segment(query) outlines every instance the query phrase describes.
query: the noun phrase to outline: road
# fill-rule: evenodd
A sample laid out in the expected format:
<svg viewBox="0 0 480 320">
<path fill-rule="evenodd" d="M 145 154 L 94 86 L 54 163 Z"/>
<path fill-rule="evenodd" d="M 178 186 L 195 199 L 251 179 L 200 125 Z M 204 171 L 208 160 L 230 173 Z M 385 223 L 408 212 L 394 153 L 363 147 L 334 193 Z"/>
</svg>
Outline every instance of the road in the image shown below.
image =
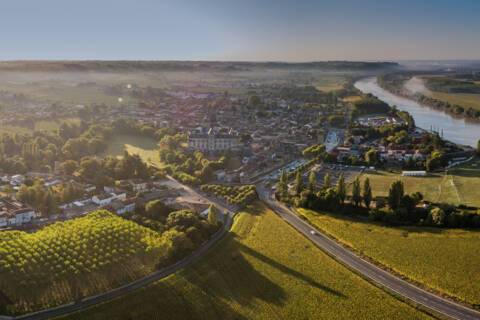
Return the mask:
<svg viewBox="0 0 480 320">
<path fill-rule="evenodd" d="M 15 317 L 6 317 L 0 316 L 0 320 L 40 320 L 49 319 L 66 315 L 75 312 L 80 311 L 98 304 L 106 302 L 122 296 L 133 291 L 151 284 L 176 272 L 192 263 L 202 256 L 230 231 L 233 221 L 234 212 L 227 208 L 216 200 L 207 198 L 189 187 L 181 184 L 169 177 L 174 182 L 187 191 L 193 193 L 197 196 L 215 205 L 223 211 L 227 213 L 224 217 L 224 223 L 223 228 L 218 231 L 211 239 L 200 246 L 195 252 L 174 264 L 137 280 L 107 292 L 92 296 L 73 303 L 62 305 L 57 307 Z"/>
<path fill-rule="evenodd" d="M 309 239 L 319 247 L 337 260 L 369 279 L 401 296 L 436 312 L 444 315 L 453 319 L 472 320 L 476 320 L 480 319 L 480 313 L 474 310 L 426 291 L 382 269 L 358 256 L 350 250 L 345 248 L 304 221 L 288 208 L 274 199 L 270 191 L 260 186 L 257 186 L 260 198 L 266 203 L 283 219 Z M 313 230 L 315 234 L 310 233 Z"/>
</svg>

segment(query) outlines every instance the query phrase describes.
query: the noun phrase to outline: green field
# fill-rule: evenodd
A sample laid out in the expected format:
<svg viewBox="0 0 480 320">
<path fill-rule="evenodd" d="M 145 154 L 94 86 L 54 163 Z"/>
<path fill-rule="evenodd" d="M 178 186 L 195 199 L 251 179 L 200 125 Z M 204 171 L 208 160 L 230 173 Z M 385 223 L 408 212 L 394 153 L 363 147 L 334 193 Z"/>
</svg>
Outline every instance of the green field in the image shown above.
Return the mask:
<svg viewBox="0 0 480 320">
<path fill-rule="evenodd" d="M 0 133 L 12 133 L 12 134 L 16 133 L 23 134 L 30 133 L 34 131 L 53 131 L 58 130 L 62 123 L 73 123 L 78 124 L 81 120 L 78 118 L 61 118 L 63 119 L 49 120 L 40 120 L 35 123 L 33 128 L 22 126 L 2 125 L 0 128 Z"/>
<path fill-rule="evenodd" d="M 239 214 L 235 220 L 232 233 L 203 258 L 192 266 L 152 285 L 116 300 L 68 317 L 72 319 L 221 319 L 425 319 L 430 317 L 398 300 L 346 269 L 325 254 L 270 211 L 260 207 Z"/>
<path fill-rule="evenodd" d="M 348 217 L 342 217 L 326 214 L 319 214 L 309 210 L 302 209 L 298 211 L 320 229 L 333 236 L 362 254 L 371 258 L 407 277 L 425 285 L 472 304 L 480 304 L 480 282 L 472 279 L 480 279 L 480 257 L 477 253 L 480 240 L 480 231 L 418 227 L 389 227 L 374 223 Z"/>
<path fill-rule="evenodd" d="M 156 140 L 146 137 L 142 136 L 128 135 L 123 134 L 121 135 L 117 135 L 111 138 L 108 142 L 108 147 L 106 151 L 101 156 L 111 155 L 109 156 L 122 156 L 125 150 L 132 154 L 136 154 L 140 156 L 143 161 L 159 166 L 163 165 L 159 158 L 158 143 Z"/>
<path fill-rule="evenodd" d="M 59 222 L 32 233 L 17 231 L 0 231 L 0 309 L 12 314 L 28 312 L 69 302 L 79 298 L 108 290 L 152 272 L 157 264 L 164 249 L 162 235 L 104 210 L 91 213 L 83 217 L 64 222 Z"/>
<path fill-rule="evenodd" d="M 431 94 L 432 97 L 436 99 L 449 102 L 450 104 L 454 104 L 462 106 L 467 108 L 470 107 L 476 110 L 480 110 L 480 94 L 455 93 L 447 93 L 434 91 Z"/>
<path fill-rule="evenodd" d="M 389 188 L 392 182 L 399 180 L 404 181 L 405 191 L 409 193 L 418 191 L 422 193 L 425 199 L 434 202 L 444 202 L 458 205 L 462 204 L 480 207 L 480 199 L 479 195 L 480 185 L 480 160 L 476 159 L 468 163 L 453 168 L 446 173 L 438 174 L 434 174 L 424 177 L 404 177 L 399 173 L 394 173 L 383 171 L 379 171 L 375 173 L 368 173 L 360 175 L 362 180 L 368 177 L 370 180 L 374 196 L 387 196 Z"/>
</svg>

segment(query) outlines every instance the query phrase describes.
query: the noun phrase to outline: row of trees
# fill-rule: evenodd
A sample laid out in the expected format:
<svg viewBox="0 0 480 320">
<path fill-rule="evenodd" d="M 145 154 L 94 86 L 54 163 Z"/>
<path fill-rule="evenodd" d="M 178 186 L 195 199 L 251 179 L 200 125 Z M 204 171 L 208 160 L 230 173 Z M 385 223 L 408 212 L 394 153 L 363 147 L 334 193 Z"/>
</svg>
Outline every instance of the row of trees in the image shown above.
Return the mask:
<svg viewBox="0 0 480 320">
<path fill-rule="evenodd" d="M 201 188 L 202 191 L 216 196 L 225 200 L 230 204 L 233 204 L 238 206 L 243 207 L 249 204 L 258 198 L 258 197 L 255 185 L 235 186 L 230 186 L 207 184 L 209 185 L 202 185 Z"/>
<path fill-rule="evenodd" d="M 347 187 L 343 174 L 341 174 L 335 186 L 331 186 L 331 178 L 329 174 L 325 175 L 322 187 L 318 191 L 315 171 L 310 171 L 306 185 L 301 172 L 297 173 L 290 191 L 287 185 L 288 179 L 285 173 L 281 174 L 277 187 L 277 197 L 283 201 L 291 203 L 298 207 L 302 207 L 320 211 L 325 210 L 332 212 L 353 213 L 368 215 L 374 220 L 381 221 L 392 224 L 412 224 L 436 226 L 460 227 L 480 227 L 480 210 L 476 211 L 465 208 L 451 206 L 443 204 L 430 204 L 426 206 L 419 206 L 423 199 L 423 195 L 418 192 L 410 194 L 405 194 L 403 181 L 394 181 L 389 189 L 387 198 L 373 196 L 371 184 L 367 177 L 362 183 L 358 177 L 352 182 L 350 195 L 348 194 Z M 376 204 L 372 208 L 372 203 Z"/>
</svg>

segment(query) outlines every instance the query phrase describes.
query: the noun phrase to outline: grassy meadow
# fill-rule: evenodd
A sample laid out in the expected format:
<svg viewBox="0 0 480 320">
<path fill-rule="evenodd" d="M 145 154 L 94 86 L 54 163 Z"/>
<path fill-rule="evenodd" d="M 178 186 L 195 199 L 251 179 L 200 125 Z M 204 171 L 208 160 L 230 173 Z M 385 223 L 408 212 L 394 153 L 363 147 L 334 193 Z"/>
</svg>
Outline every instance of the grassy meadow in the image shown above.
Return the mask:
<svg viewBox="0 0 480 320">
<path fill-rule="evenodd" d="M 387 196 L 389 188 L 392 182 L 399 180 L 404 181 L 405 191 L 409 193 L 418 191 L 422 193 L 425 199 L 430 201 L 450 203 L 458 205 L 463 204 L 480 207 L 480 199 L 479 195 L 480 185 L 480 159 L 476 159 L 467 163 L 460 165 L 449 170 L 445 173 L 437 173 L 424 177 L 404 177 L 399 173 L 393 173 L 385 171 L 380 171 L 373 173 L 366 173 L 361 175 L 361 181 L 367 177 L 370 179 L 372 190 L 374 195 Z"/>
<path fill-rule="evenodd" d="M 83 217 L 53 224 L 33 233 L 18 231 L 0 231 L 0 304 L 1 313 L 18 314 L 64 304 L 82 297 L 104 292 L 152 272 L 160 259 L 160 255 L 164 248 L 162 242 L 161 234 L 119 217 L 107 211 L 102 210 L 91 213 Z"/>
<path fill-rule="evenodd" d="M 449 102 L 450 104 L 454 104 L 459 105 L 465 107 L 470 107 L 476 110 L 480 110 L 480 94 L 455 93 L 449 93 L 433 91 L 431 94 L 432 97 L 436 99 Z"/>
<path fill-rule="evenodd" d="M 326 255 L 272 212 L 260 205 L 237 215 L 233 227 L 233 231 L 204 257 L 193 265 L 161 281 L 118 299 L 67 317 L 73 319 L 206 319 L 210 320 L 241 319 L 426 319 L 430 317 L 393 297 L 356 275 Z"/>
<path fill-rule="evenodd" d="M 312 210 L 299 209 L 299 213 L 305 217 L 314 225 L 364 255 L 413 280 L 471 304 L 480 304 L 480 282 L 471 280 L 480 278 L 480 256 L 476 254 L 480 240 L 480 231 L 476 230 L 446 229 L 419 227 L 388 227 L 365 220 L 313 212 Z"/>
<path fill-rule="evenodd" d="M 160 161 L 158 147 L 158 143 L 155 139 L 147 138 L 149 137 L 130 135 L 123 134 L 121 135 L 117 135 L 111 138 L 108 142 L 108 147 L 106 151 L 101 155 L 104 156 L 108 155 L 117 157 L 123 155 L 125 150 L 131 154 L 136 154 L 140 156 L 145 162 L 157 165 L 158 166 L 162 166 L 162 162 Z"/>
<path fill-rule="evenodd" d="M 346 82 L 346 78 L 344 76 L 336 75 L 325 75 L 323 76 L 318 78 L 314 80 L 313 85 L 316 88 L 321 91 L 326 92 L 334 91 L 342 89 Z"/>
</svg>

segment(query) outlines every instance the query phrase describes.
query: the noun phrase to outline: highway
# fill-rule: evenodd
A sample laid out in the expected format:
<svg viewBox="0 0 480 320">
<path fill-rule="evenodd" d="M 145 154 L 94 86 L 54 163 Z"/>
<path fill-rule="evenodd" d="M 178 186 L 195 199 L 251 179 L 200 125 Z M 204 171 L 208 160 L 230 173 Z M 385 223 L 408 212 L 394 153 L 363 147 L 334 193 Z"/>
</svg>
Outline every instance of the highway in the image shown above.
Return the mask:
<svg viewBox="0 0 480 320">
<path fill-rule="evenodd" d="M 348 249 L 342 246 L 300 218 L 293 212 L 289 208 L 275 200 L 271 192 L 260 185 L 257 185 L 257 189 L 262 200 L 283 219 L 310 240 L 332 257 L 367 278 L 395 293 L 427 308 L 435 312 L 453 319 L 472 320 L 476 320 L 480 319 L 480 312 L 474 310 L 424 290 L 390 273 L 363 259 Z"/>
</svg>

